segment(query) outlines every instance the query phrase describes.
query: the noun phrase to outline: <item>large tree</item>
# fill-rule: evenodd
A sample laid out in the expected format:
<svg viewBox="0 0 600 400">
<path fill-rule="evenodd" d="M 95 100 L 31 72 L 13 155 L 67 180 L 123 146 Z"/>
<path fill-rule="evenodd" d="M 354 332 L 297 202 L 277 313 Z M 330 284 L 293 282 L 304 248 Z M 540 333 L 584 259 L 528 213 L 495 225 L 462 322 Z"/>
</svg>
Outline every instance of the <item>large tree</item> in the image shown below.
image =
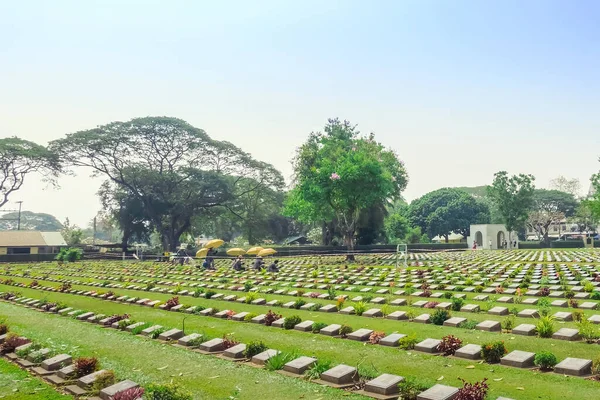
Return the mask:
<svg viewBox="0 0 600 400">
<path fill-rule="evenodd" d="M 581 190 L 581 184 L 578 178 L 569 179 L 561 175 L 554 179 L 550 180 L 550 189 L 568 193 L 576 197 L 580 196 Z"/>
<path fill-rule="evenodd" d="M 533 207 L 527 219 L 527 225 L 536 231 L 538 235 L 543 239 L 544 243 L 548 244 L 549 240 L 549 230 L 553 224 L 560 224 L 568 217 L 572 217 L 575 213 L 578 203 L 573 194 L 556 190 L 536 189 L 533 194 Z"/>
<path fill-rule="evenodd" d="M 29 211 L 21 211 L 20 230 L 30 230 L 52 232 L 59 231 L 62 229 L 62 225 L 57 218 L 52 215 L 44 213 L 37 213 Z M 12 230 L 17 229 L 19 214 L 18 212 L 11 212 L 3 215 L 0 219 L 0 230 Z"/>
<path fill-rule="evenodd" d="M 124 191 L 128 197 L 132 196 L 142 205 L 147 221 L 159 233 L 164 249 L 175 250 L 181 235 L 190 229 L 192 218 L 210 208 L 223 205 L 246 193 L 266 186 L 271 187 L 281 185 L 282 175 L 271 165 L 254 160 L 251 156 L 230 143 L 213 140 L 202 130 L 194 127 L 180 119 L 165 117 L 146 117 L 124 122 L 115 122 L 89 130 L 74 133 L 51 143 L 52 148 L 61 150 L 71 165 L 91 168 L 94 175 L 105 176 L 114 187 L 112 192 Z M 238 186 L 243 179 L 253 179 L 258 185 L 239 190 Z"/>
<path fill-rule="evenodd" d="M 36 173 L 40 174 L 44 179 L 53 183 L 58 174 L 62 171 L 60 160 L 57 154 L 45 147 L 32 142 L 14 137 L 0 139 L 0 208 L 7 203 L 10 195 L 20 189 L 24 183 L 27 176 Z"/>
<path fill-rule="evenodd" d="M 412 225 L 419 227 L 432 238 L 436 236 L 444 237 L 447 243 L 449 235 L 453 232 L 460 234 L 466 237 L 470 235 L 470 225 L 474 224 L 489 223 L 490 217 L 489 209 L 484 203 L 479 201 L 467 192 L 458 189 L 450 188 L 444 188 L 428 193 L 410 204 L 408 214 L 409 219 Z"/>
<path fill-rule="evenodd" d="M 535 179 L 532 175 L 524 174 L 509 176 L 506 171 L 500 171 L 494 175 L 494 179 L 492 185 L 488 187 L 488 194 L 502 215 L 505 225 L 509 233 L 509 246 L 512 246 L 512 232 L 525 227 L 529 212 L 533 206 L 535 188 L 534 183 Z"/>
<path fill-rule="evenodd" d="M 308 223 L 328 224 L 335 221 L 336 227 L 349 250 L 353 250 L 361 212 L 374 206 L 399 197 L 401 192 L 406 186 L 408 177 L 404 166 L 395 153 L 374 140 L 374 135 L 361 136 L 355 125 L 336 119 L 330 119 L 322 132 L 312 132 L 306 143 L 300 147 L 293 162 L 294 172 L 294 187 L 291 192 L 286 205 L 286 214 Z"/>
</svg>

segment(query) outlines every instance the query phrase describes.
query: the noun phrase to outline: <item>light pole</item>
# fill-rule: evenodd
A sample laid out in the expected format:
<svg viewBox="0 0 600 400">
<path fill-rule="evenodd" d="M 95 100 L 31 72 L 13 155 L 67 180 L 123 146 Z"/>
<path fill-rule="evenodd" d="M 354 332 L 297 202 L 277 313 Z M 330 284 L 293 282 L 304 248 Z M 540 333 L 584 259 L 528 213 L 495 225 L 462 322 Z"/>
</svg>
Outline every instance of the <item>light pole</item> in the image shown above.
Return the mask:
<svg viewBox="0 0 600 400">
<path fill-rule="evenodd" d="M 17 230 L 20 230 L 21 218 L 21 213 L 22 205 L 23 201 L 17 201 L 18 205 L 19 203 L 18 216 L 18 223 Z"/>
</svg>

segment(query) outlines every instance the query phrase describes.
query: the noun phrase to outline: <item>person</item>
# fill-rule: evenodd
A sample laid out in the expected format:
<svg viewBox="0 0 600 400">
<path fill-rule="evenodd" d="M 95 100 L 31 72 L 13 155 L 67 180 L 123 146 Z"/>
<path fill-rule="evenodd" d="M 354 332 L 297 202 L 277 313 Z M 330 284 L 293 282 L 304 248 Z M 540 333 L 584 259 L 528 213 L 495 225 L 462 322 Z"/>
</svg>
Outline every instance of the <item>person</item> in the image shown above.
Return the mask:
<svg viewBox="0 0 600 400">
<path fill-rule="evenodd" d="M 262 257 L 258 256 L 255 261 L 253 265 L 253 268 L 258 271 L 260 271 L 262 268 L 264 264 Z"/>
<path fill-rule="evenodd" d="M 474 240 L 472 248 L 473 250 L 477 250 L 477 242 L 475 241 Z"/>
<path fill-rule="evenodd" d="M 517 247 L 517 242 L 515 239 L 513 242 L 513 248 L 516 249 Z"/>
<path fill-rule="evenodd" d="M 279 272 L 278 264 L 278 260 L 275 260 L 274 262 L 270 264 L 267 270 L 270 273 L 274 273 Z"/>
<path fill-rule="evenodd" d="M 492 247 L 492 240 L 490 239 L 488 243 L 489 244 L 489 248 L 491 251 Z"/>
<path fill-rule="evenodd" d="M 216 249 L 210 248 L 207 252 L 206 260 L 208 263 L 208 268 L 206 269 L 215 270 L 214 261 L 214 257 L 217 253 Z"/>
<path fill-rule="evenodd" d="M 236 271 L 242 271 L 244 270 L 243 265 L 242 256 L 240 255 L 233 261 L 232 266 L 232 268 Z"/>
</svg>

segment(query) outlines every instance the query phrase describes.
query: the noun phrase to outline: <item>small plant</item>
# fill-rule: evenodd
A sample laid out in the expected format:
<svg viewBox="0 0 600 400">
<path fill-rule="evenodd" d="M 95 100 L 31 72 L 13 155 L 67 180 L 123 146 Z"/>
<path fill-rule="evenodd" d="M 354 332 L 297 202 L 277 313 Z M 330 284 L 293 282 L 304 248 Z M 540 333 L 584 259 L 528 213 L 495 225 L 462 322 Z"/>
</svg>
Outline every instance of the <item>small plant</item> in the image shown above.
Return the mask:
<svg viewBox="0 0 600 400">
<path fill-rule="evenodd" d="M 93 357 L 80 357 L 76 359 L 73 362 L 75 370 L 75 376 L 78 378 L 88 375 L 96 371 L 99 367 L 97 358 Z"/>
<path fill-rule="evenodd" d="M 253 318 L 254 318 L 258 315 L 255 313 L 248 313 L 244 318 L 244 322 L 251 322 Z"/>
<path fill-rule="evenodd" d="M 356 315 L 359 316 L 361 316 L 367 309 L 367 305 L 365 302 L 361 301 L 354 303 L 353 307 Z"/>
<path fill-rule="evenodd" d="M 555 331 L 554 322 L 554 318 L 550 316 L 541 316 L 536 325 L 537 334 L 541 338 L 551 338 Z"/>
<path fill-rule="evenodd" d="M 445 291 L 443 295 L 445 299 L 449 299 L 452 298 L 453 294 L 452 292 L 447 291 L 446 293 Z"/>
<path fill-rule="evenodd" d="M 501 321 L 501 326 L 504 331 L 506 332 L 510 332 L 515 326 L 515 322 L 516 320 L 514 315 L 510 315 L 506 317 Z"/>
<path fill-rule="evenodd" d="M 8 326 L 6 324 L 2 323 L 0 323 L 0 335 L 3 335 L 7 333 L 8 331 Z"/>
<path fill-rule="evenodd" d="M 489 387 L 486 382 L 487 382 L 487 378 L 484 378 L 481 382 L 469 383 L 463 379 L 459 378 L 463 383 L 463 387 L 459 389 L 459 390 L 455 399 L 458 400 L 483 400 L 486 398 Z"/>
<path fill-rule="evenodd" d="M 445 321 L 451 317 L 450 313 L 446 310 L 441 309 L 437 309 L 431 316 L 431 322 L 436 325 L 443 325 L 444 321 Z"/>
<path fill-rule="evenodd" d="M 306 371 L 304 375 L 305 379 L 310 380 L 319 379 L 322 373 L 330 369 L 332 364 L 329 360 L 318 360 L 315 364 Z"/>
<path fill-rule="evenodd" d="M 579 335 L 588 343 L 595 343 L 600 337 L 600 333 L 597 327 L 591 322 L 587 318 L 582 318 L 577 324 L 579 331 Z"/>
<path fill-rule="evenodd" d="M 60 287 L 58 289 L 59 292 L 65 292 L 70 291 L 72 286 L 71 285 L 70 283 L 62 283 Z"/>
<path fill-rule="evenodd" d="M 215 295 L 216 295 L 216 292 L 212 290 L 207 290 L 209 291 L 204 292 L 204 297 L 207 299 L 209 299 Z"/>
<path fill-rule="evenodd" d="M 460 311 L 464 304 L 464 300 L 461 298 L 452 297 L 452 302 L 451 309 L 454 311 Z"/>
<path fill-rule="evenodd" d="M 200 345 L 206 341 L 206 337 L 207 336 L 203 335 L 193 339 L 188 342 L 188 346 L 192 348 L 196 348 L 200 347 Z"/>
<path fill-rule="evenodd" d="M 267 326 L 271 326 L 273 322 L 277 320 L 282 318 L 282 315 L 276 313 L 271 310 L 268 310 L 267 314 L 265 316 L 265 325 Z"/>
<path fill-rule="evenodd" d="M 13 352 L 16 348 L 25 344 L 30 343 L 29 339 L 19 337 L 16 333 L 8 333 L 6 338 L 4 342 L 0 347 L 0 352 L 4 353 L 8 353 Z"/>
<path fill-rule="evenodd" d="M 309 306 L 309 311 L 318 311 L 322 306 L 323 308 L 323 305 L 318 303 L 315 303 L 315 304 L 310 307 Z"/>
<path fill-rule="evenodd" d="M 269 371 L 275 371 L 283 369 L 284 365 L 298 357 L 296 353 L 290 353 L 280 352 L 267 360 L 265 364 L 265 369 Z"/>
<path fill-rule="evenodd" d="M 438 346 L 438 350 L 444 354 L 445 356 L 449 356 L 454 355 L 455 352 L 460 348 L 462 344 L 462 340 L 452 335 L 448 335 L 443 337 L 439 345 Z"/>
<path fill-rule="evenodd" d="M 319 331 L 329 325 L 323 322 L 314 322 L 311 329 L 312 329 L 312 333 L 319 333 Z"/>
<path fill-rule="evenodd" d="M 418 340 L 415 335 L 408 335 L 410 336 L 405 336 L 400 339 L 398 344 L 401 349 L 406 350 L 413 350 L 418 342 Z"/>
<path fill-rule="evenodd" d="M 246 294 L 245 299 L 245 303 L 248 304 L 249 304 L 258 299 L 258 293 L 254 292 L 250 292 Z"/>
<path fill-rule="evenodd" d="M 336 308 L 339 310 L 341 310 L 343 307 L 346 300 L 343 296 L 341 296 L 337 298 L 336 303 Z"/>
<path fill-rule="evenodd" d="M 579 310 L 573 310 L 571 314 L 574 321 L 578 322 L 582 321 L 583 318 L 584 320 L 584 315 L 583 311 Z"/>
<path fill-rule="evenodd" d="M 154 330 L 150 333 L 150 337 L 153 339 L 157 339 L 161 334 L 167 330 L 166 328 L 162 327 Z"/>
<path fill-rule="evenodd" d="M 169 310 L 174 307 L 179 305 L 179 298 L 180 297 L 176 296 L 171 298 L 165 303 L 165 309 L 168 310 Z"/>
<path fill-rule="evenodd" d="M 173 383 L 168 383 L 170 384 L 162 385 L 150 384 L 147 388 L 146 392 L 144 395 L 144 400 L 192 400 L 192 395 L 182 390 L 177 384 Z"/>
<path fill-rule="evenodd" d="M 202 288 L 197 288 L 192 295 L 193 297 L 197 298 L 202 296 L 204 292 L 204 289 Z"/>
<path fill-rule="evenodd" d="M 41 349 L 41 345 L 36 343 L 28 346 L 24 349 L 23 349 L 16 351 L 17 356 L 21 358 L 25 358 L 31 353 L 40 349 Z"/>
<path fill-rule="evenodd" d="M 297 310 L 299 309 L 306 304 L 306 303 L 307 302 L 302 299 L 297 299 L 291 307 Z"/>
<path fill-rule="evenodd" d="M 131 330 L 132 335 L 137 335 L 141 334 L 142 331 L 148 328 L 153 325 L 150 323 L 144 323 L 143 325 L 137 326 Z"/>
<path fill-rule="evenodd" d="M 345 325 L 342 325 L 339 331 L 339 333 L 342 338 L 347 338 L 348 334 L 349 334 L 354 331 L 353 330 L 352 327 L 349 326 L 344 324 Z"/>
<path fill-rule="evenodd" d="M 303 321 L 302 320 L 298 315 L 292 315 L 294 316 L 286 317 L 283 324 L 283 328 L 287 330 L 293 329 L 296 325 Z"/>
<path fill-rule="evenodd" d="M 428 389 L 429 385 L 412 377 L 408 377 L 399 384 L 399 390 L 400 398 L 404 400 L 417 400 L 417 396 L 422 392 Z"/>
<path fill-rule="evenodd" d="M 97 394 L 103 389 L 114 384 L 116 380 L 114 372 L 110 370 L 107 370 L 97 375 L 92 388 L 92 392 Z"/>
<path fill-rule="evenodd" d="M 579 304 L 578 300 L 574 298 L 570 299 L 569 298 L 568 304 L 569 302 L 569 307 L 574 308 L 578 308 Z"/>
<path fill-rule="evenodd" d="M 223 344 L 224 349 L 228 349 L 235 346 L 239 344 L 239 342 L 235 340 L 232 335 L 224 335 L 222 339 L 223 340 L 222 344 Z"/>
<path fill-rule="evenodd" d="M 536 354 L 534 360 L 534 364 L 539 367 L 543 371 L 551 371 L 558 362 L 557 357 L 552 353 L 548 351 L 543 351 Z"/>
<path fill-rule="evenodd" d="M 592 374 L 596 375 L 600 375 L 600 356 L 598 356 L 593 360 L 592 367 Z"/>
<path fill-rule="evenodd" d="M 385 337 L 385 332 L 379 331 L 376 331 L 372 332 L 369 338 L 369 343 L 374 345 L 379 343 L 380 340 Z"/>
<path fill-rule="evenodd" d="M 481 356 L 486 362 L 491 364 L 500 362 L 500 360 L 507 352 L 506 345 L 505 347 L 504 341 L 495 341 L 497 342 L 492 342 L 482 345 Z"/>
<path fill-rule="evenodd" d="M 261 341 L 253 341 L 248 344 L 244 353 L 245 358 L 250 359 L 256 355 L 261 353 L 267 350 L 269 348 Z"/>
<path fill-rule="evenodd" d="M 112 396 L 111 400 L 136 400 L 141 399 L 144 393 L 144 389 L 140 387 L 136 387 L 138 388 L 132 388 L 119 392 Z"/>
</svg>

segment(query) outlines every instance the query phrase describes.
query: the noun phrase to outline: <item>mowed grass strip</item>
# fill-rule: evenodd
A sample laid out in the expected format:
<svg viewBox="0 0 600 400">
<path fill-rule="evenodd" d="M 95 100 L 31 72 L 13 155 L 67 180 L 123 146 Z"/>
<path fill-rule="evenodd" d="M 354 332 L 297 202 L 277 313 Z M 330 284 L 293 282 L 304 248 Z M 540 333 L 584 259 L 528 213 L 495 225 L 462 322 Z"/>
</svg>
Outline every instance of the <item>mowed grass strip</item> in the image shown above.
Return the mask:
<svg viewBox="0 0 600 400">
<path fill-rule="evenodd" d="M 10 362 L 0 358 L 0 399 L 7 400 L 68 400 L 73 397 L 61 394 L 53 388 L 38 378 L 31 375 Z"/>
<path fill-rule="evenodd" d="M 389 373 L 423 378 L 433 384 L 442 376 L 441 383 L 460 387 L 459 377 L 471 382 L 486 378 L 490 379 L 491 393 L 490 398 L 502 396 L 518 399 L 580 399 L 584 396 L 595 396 L 599 388 L 596 382 L 549 373 L 541 373 L 496 365 L 480 364 L 459 359 L 431 356 L 412 351 L 406 351 L 380 346 L 365 345 L 361 343 L 305 333 L 217 319 L 212 317 L 190 316 L 148 308 L 103 301 L 91 298 L 57 293 L 48 293 L 48 301 L 62 301 L 75 308 L 110 314 L 130 313 L 134 320 L 156 323 L 168 327 L 181 328 L 184 316 L 186 332 L 204 333 L 212 337 L 219 337 L 227 333 L 233 334 L 237 340 L 246 343 L 255 340 L 263 340 L 269 347 L 284 351 L 296 351 L 300 354 L 352 365 L 360 363 L 371 366 L 381 373 Z M 512 343 L 510 335 L 502 335 L 462 330 L 463 334 L 458 335 L 465 343 L 483 343 L 487 338 L 505 339 L 509 350 L 528 350 Z M 419 338 L 440 337 L 449 331 L 441 327 L 412 324 L 412 328 Z M 546 349 L 549 342 L 534 338 L 520 338 L 523 343 L 528 343 L 534 352 Z M 110 331 L 84 323 L 79 323 L 113 336 L 120 335 L 144 342 L 148 340 L 133 337 L 123 332 Z M 41 318 L 62 319 L 75 322 L 62 317 L 40 313 L 32 310 L 24 310 Z M 24 290 L 24 295 L 36 297 L 32 290 Z M 364 321 L 394 323 L 396 321 L 369 320 Z M 394 329 L 404 333 L 412 333 L 402 329 Z M 366 327 L 356 325 L 355 329 Z M 434 334 L 426 335 L 423 331 Z M 18 311 L 12 310 L 17 316 Z M 588 350 L 587 358 L 591 357 Z M 395 331 L 390 329 L 387 333 Z M 559 348 L 549 347 L 554 350 Z"/>
</svg>

